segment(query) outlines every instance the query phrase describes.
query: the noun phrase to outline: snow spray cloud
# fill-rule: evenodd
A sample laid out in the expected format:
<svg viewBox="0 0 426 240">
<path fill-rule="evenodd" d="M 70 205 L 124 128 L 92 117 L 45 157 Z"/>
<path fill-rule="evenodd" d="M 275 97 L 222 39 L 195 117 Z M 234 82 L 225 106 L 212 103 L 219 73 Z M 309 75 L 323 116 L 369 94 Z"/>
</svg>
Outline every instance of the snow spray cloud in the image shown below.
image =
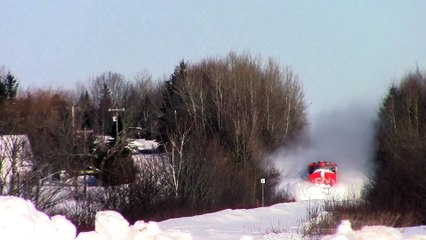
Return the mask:
<svg viewBox="0 0 426 240">
<path fill-rule="evenodd" d="M 336 110 L 325 113 L 318 116 L 307 131 L 298 139 L 288 146 L 279 150 L 270 156 L 270 158 L 281 172 L 282 176 L 281 188 L 288 190 L 293 187 L 300 188 L 302 182 L 306 188 L 307 176 L 307 165 L 315 161 L 332 161 L 338 164 L 337 186 L 344 186 L 346 190 L 351 186 L 357 188 L 355 191 L 360 192 L 363 185 L 373 173 L 373 165 L 371 160 L 373 155 L 374 147 L 374 132 L 375 110 L 371 105 L 353 104 L 343 109 Z"/>
</svg>

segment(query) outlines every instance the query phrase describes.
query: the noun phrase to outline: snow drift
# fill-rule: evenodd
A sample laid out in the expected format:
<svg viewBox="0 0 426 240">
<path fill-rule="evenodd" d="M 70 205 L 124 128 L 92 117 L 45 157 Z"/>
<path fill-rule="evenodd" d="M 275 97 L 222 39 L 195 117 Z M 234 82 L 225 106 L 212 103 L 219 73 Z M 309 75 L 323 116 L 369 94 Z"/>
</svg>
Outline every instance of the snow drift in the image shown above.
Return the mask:
<svg viewBox="0 0 426 240">
<path fill-rule="evenodd" d="M 344 220 L 339 226 L 336 234 L 323 237 L 322 240 L 348 240 L 352 239 L 355 240 L 376 240 L 380 239 L 387 240 L 396 240 L 400 239 L 413 240 L 425 240 L 426 236 L 422 230 L 426 231 L 426 227 L 421 227 L 418 229 L 412 231 L 412 234 L 406 234 L 406 236 L 400 231 L 394 228 L 383 226 L 364 226 L 361 230 L 355 231 L 351 228 L 351 224 L 348 220 Z"/>
<path fill-rule="evenodd" d="M 76 236 L 76 227 L 68 220 L 63 216 L 54 216 L 50 218 L 45 214 L 36 210 L 34 206 L 31 202 L 18 197 L 4 196 L 0 196 L 0 239 L 5 240 L 79 240 L 133 240 L 160 239 L 164 240 L 173 239 L 186 240 L 192 238 L 189 234 L 176 231 L 163 232 L 155 222 L 149 222 L 137 221 L 132 227 L 119 213 L 112 211 L 101 211 L 96 214 L 95 227 L 95 231 L 89 232 L 83 232 Z"/>
<path fill-rule="evenodd" d="M 54 216 L 50 218 L 45 214 L 36 210 L 31 202 L 18 197 L 0 196 L 0 239 L 5 240 L 121 240 L 142 240 L 155 239 L 159 240 L 222 239 L 266 240 L 289 239 L 304 239 L 297 229 L 302 223 L 301 218 L 306 212 L 307 206 L 314 202 L 307 201 L 279 204 L 269 207 L 245 210 L 227 210 L 191 217 L 172 219 L 160 223 L 137 221 L 134 225 L 130 225 L 119 213 L 112 211 L 102 211 L 97 213 L 95 223 L 95 230 L 90 232 L 83 232 L 77 235 L 75 226 L 63 216 Z M 359 231 L 353 231 L 348 221 L 343 221 L 335 235 L 325 236 L 323 240 L 343 239 L 426 239 L 426 226 L 415 227 L 401 230 L 382 226 L 368 226 Z M 265 234 L 265 232 L 273 232 L 279 229 L 283 232 Z M 166 230 L 161 230 L 160 226 Z"/>
</svg>

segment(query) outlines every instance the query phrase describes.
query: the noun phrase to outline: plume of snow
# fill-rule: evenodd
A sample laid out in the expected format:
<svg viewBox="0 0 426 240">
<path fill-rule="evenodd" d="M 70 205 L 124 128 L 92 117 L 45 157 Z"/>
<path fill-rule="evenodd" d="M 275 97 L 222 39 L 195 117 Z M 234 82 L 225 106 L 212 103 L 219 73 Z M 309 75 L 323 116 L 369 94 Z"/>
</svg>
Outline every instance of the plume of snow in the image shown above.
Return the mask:
<svg viewBox="0 0 426 240">
<path fill-rule="evenodd" d="M 275 164 L 282 174 L 282 179 L 280 188 L 294 194 L 296 200 L 315 199 L 322 199 L 331 195 L 334 197 L 346 197 L 359 196 L 361 192 L 361 186 L 368 181 L 373 172 L 373 166 L 371 160 L 374 148 L 373 140 L 374 134 L 373 124 L 374 126 L 375 113 L 371 106 L 367 106 L 362 104 L 354 104 L 343 109 L 333 111 L 319 115 L 304 135 L 296 139 L 288 146 L 279 150 L 269 157 Z M 325 190 L 312 185 L 308 182 L 307 167 L 311 162 L 320 161 L 332 161 L 338 164 L 337 183 L 334 188 Z"/>
</svg>

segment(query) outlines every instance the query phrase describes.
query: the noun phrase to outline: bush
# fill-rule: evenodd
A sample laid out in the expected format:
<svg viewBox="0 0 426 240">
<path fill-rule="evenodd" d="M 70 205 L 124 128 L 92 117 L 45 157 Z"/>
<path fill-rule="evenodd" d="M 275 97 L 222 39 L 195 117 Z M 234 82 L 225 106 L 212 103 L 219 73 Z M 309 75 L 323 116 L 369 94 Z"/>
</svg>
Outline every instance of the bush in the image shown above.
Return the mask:
<svg viewBox="0 0 426 240">
<path fill-rule="evenodd" d="M 411 213 L 401 214 L 397 212 L 383 211 L 374 207 L 366 201 L 353 199 L 341 200 L 330 200 L 326 201 L 321 205 L 312 205 L 308 207 L 307 223 L 302 230 L 302 234 L 311 238 L 334 233 L 342 220 L 350 220 L 353 230 L 358 230 L 367 225 L 381 225 L 393 227 L 397 227 L 414 225 L 417 221 L 416 216 Z"/>
</svg>

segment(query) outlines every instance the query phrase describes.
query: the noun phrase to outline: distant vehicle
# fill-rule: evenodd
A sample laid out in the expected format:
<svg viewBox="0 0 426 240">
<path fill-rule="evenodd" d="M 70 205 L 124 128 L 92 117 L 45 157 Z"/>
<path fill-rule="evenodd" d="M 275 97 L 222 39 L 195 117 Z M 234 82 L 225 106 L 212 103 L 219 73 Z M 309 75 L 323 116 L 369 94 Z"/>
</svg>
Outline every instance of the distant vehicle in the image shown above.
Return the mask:
<svg viewBox="0 0 426 240">
<path fill-rule="evenodd" d="M 331 187 L 335 185 L 336 183 L 337 168 L 337 164 L 333 162 L 319 161 L 318 162 L 314 162 L 308 165 L 309 180 L 311 183 L 319 185 L 323 187 Z"/>
</svg>

